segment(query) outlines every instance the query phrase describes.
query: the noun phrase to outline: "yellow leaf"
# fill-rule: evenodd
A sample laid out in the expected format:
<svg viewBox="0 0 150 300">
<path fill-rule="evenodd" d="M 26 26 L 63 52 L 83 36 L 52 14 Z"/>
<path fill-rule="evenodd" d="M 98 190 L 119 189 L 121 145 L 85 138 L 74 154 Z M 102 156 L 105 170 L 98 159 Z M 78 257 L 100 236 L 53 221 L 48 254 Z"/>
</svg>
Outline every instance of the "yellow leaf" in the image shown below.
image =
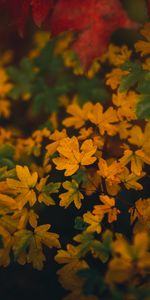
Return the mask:
<svg viewBox="0 0 150 300">
<path fill-rule="evenodd" d="M 72 126 L 76 128 L 77 129 L 83 126 L 86 121 L 87 119 L 88 121 L 88 115 L 91 110 L 93 106 L 91 102 L 88 102 L 84 104 L 82 108 L 76 103 L 74 103 L 68 106 L 67 111 L 72 116 L 67 118 L 63 121 L 63 125 L 65 125 L 67 127 L 72 127 Z"/>
<path fill-rule="evenodd" d="M 25 252 L 27 248 L 30 244 L 32 237 L 33 236 L 32 231 L 31 231 L 24 229 L 22 230 L 20 230 L 14 233 L 14 237 L 13 250 L 15 259 L 19 259 L 18 258 L 23 251 L 23 253 Z"/>
<path fill-rule="evenodd" d="M 94 207 L 93 214 L 103 216 L 104 214 L 108 214 L 108 222 L 111 223 L 117 220 L 117 217 L 120 212 L 115 206 L 114 208 L 115 204 L 115 200 L 114 198 L 110 198 L 110 197 L 106 195 L 103 195 L 99 196 L 100 201 L 104 204 L 100 205 L 95 205 Z"/>
<path fill-rule="evenodd" d="M 109 107 L 104 113 L 103 111 L 103 107 L 100 103 L 96 103 L 91 112 L 90 114 L 89 112 L 89 120 L 96 125 L 99 129 L 100 134 L 103 135 L 106 131 L 108 135 L 115 135 L 117 132 L 117 128 L 115 124 L 112 124 L 118 122 L 118 119 L 116 111 L 113 107 Z"/>
<path fill-rule="evenodd" d="M 99 175 L 103 177 L 110 186 L 116 184 L 120 183 L 120 176 L 123 172 L 124 169 L 121 163 L 116 161 L 115 161 L 110 164 L 107 163 L 105 159 L 100 158 L 98 165 L 99 166 L 99 170 L 97 172 Z"/>
<path fill-rule="evenodd" d="M 79 148 L 79 143 L 76 137 L 74 136 L 71 138 L 67 138 L 62 140 L 57 150 L 59 152 L 60 156 L 61 157 L 55 158 L 54 157 L 53 161 L 56 165 L 56 169 L 58 170 L 62 170 L 66 169 L 65 174 L 65 176 L 70 176 L 76 172 L 79 168 L 80 165 L 84 166 L 85 165 L 89 165 L 93 164 L 96 160 L 96 157 L 93 157 L 96 151 L 97 147 L 93 145 L 93 141 L 90 139 L 83 142 L 80 149 Z M 81 153 L 80 151 L 81 148 Z"/>
<path fill-rule="evenodd" d="M 118 87 L 121 82 L 122 76 L 127 75 L 128 75 L 129 72 L 125 70 L 123 70 L 119 68 L 115 68 L 109 73 L 107 73 L 106 78 L 106 84 L 108 85 L 114 90 Z"/>
<path fill-rule="evenodd" d="M 16 170 L 17 176 L 22 183 L 23 184 L 28 187 L 32 188 L 36 185 L 38 177 L 38 176 L 37 172 L 35 172 L 31 175 L 27 166 L 22 167 L 22 166 L 17 165 L 16 168 Z"/>
<path fill-rule="evenodd" d="M 129 163 L 131 163 L 131 169 L 132 173 L 136 174 L 137 176 L 141 176 L 142 172 L 142 169 L 144 162 L 148 164 L 150 164 L 150 158 L 141 150 L 137 150 L 134 152 L 131 150 L 128 149 L 124 151 L 124 153 L 123 157 L 119 160 L 121 164 L 125 166 L 126 165 Z"/>
<path fill-rule="evenodd" d="M 130 173 L 128 169 L 126 168 L 125 167 L 123 174 L 121 176 L 121 180 L 124 184 L 127 189 L 132 189 L 130 188 L 137 190 L 142 190 L 143 188 L 143 186 L 139 183 L 136 181 L 142 178 L 145 174 L 143 171 L 140 176 L 138 176 L 134 173 Z"/>
<path fill-rule="evenodd" d="M 150 54 L 150 23 L 146 23 L 144 26 L 145 27 L 141 30 L 141 34 L 145 37 L 146 40 L 145 41 L 141 40 L 137 42 L 136 41 L 135 48 L 137 52 L 141 52 L 141 56 L 146 56 L 144 55 Z"/>
<path fill-rule="evenodd" d="M 61 199 L 59 205 L 60 203 L 60 206 L 67 208 L 73 201 L 77 209 L 80 209 L 81 207 L 81 201 L 84 197 L 82 193 L 79 191 L 79 187 L 78 183 L 74 180 L 72 180 L 72 182 L 67 181 L 63 183 L 64 190 L 65 189 L 69 191 L 67 192 L 62 194 L 58 197 Z"/>
<path fill-rule="evenodd" d="M 33 267 L 38 270 L 42 270 L 44 265 L 44 261 L 46 261 L 46 258 L 41 248 L 38 248 L 36 242 L 34 238 L 31 241 L 28 254 L 27 259 L 28 263 L 32 263 Z"/>
<path fill-rule="evenodd" d="M 18 206 L 16 201 L 14 201 L 16 200 L 7 195 L 1 194 L 0 195 L 0 206 L 9 207 L 7 208 L 13 209 L 11 210 L 17 209 Z"/>
<path fill-rule="evenodd" d="M 29 202 L 30 206 L 32 206 L 35 204 L 36 200 L 36 195 L 33 189 L 35 186 L 37 182 L 38 176 L 37 172 L 34 172 L 32 175 L 29 171 L 28 167 L 27 166 L 21 167 L 23 166 L 16 166 L 16 170 L 17 176 L 19 180 L 15 180 L 13 179 L 7 178 L 7 183 L 9 188 L 12 190 L 15 195 L 18 194 L 16 198 L 15 198 L 18 203 L 18 208 L 21 210 L 26 203 Z"/>
<path fill-rule="evenodd" d="M 50 140 L 54 141 L 53 142 L 47 145 L 46 148 L 47 152 L 46 155 L 46 159 L 47 161 L 48 157 L 52 155 L 56 152 L 61 140 L 67 137 L 66 130 L 64 129 L 61 131 L 55 130 L 53 134 L 51 134 L 50 139 Z"/>
<path fill-rule="evenodd" d="M 101 215 L 94 215 L 90 212 L 88 212 L 84 214 L 83 217 L 84 221 L 90 225 L 90 226 L 87 227 L 86 231 L 89 233 L 95 232 L 100 233 L 102 229 L 100 223 L 101 222 L 103 218 L 103 214 Z"/>
<path fill-rule="evenodd" d="M 135 206 L 136 211 L 136 215 L 138 218 L 140 222 L 145 224 L 146 228 L 150 228 L 150 198 L 146 198 L 148 199 L 140 199 L 136 201 Z"/>
<path fill-rule="evenodd" d="M 115 199 L 113 198 L 111 198 L 106 195 L 102 195 L 99 197 L 102 202 L 106 207 L 106 208 L 109 207 L 107 208 L 114 206 L 115 204 Z"/>
<path fill-rule="evenodd" d="M 56 257 L 55 255 L 55 261 L 56 259 L 57 263 L 62 264 L 64 264 L 72 262 L 74 260 L 76 260 L 78 252 L 76 247 L 70 244 L 69 245 L 68 243 L 67 248 L 66 250 L 61 250 L 63 249 L 58 250 Z"/>
<path fill-rule="evenodd" d="M 21 229 L 19 230 L 26 228 L 28 221 L 29 223 L 33 228 L 37 227 L 37 220 L 39 217 L 33 210 L 29 210 L 25 208 L 21 209 L 23 210 L 17 211 L 15 212 L 12 217 L 14 220 L 18 220 L 18 229 Z"/>
<path fill-rule="evenodd" d="M 58 248 L 60 247 L 60 243 L 58 239 L 59 237 L 59 235 L 55 233 L 49 232 L 47 232 L 51 226 L 50 224 L 46 224 L 44 225 L 43 225 L 36 227 L 34 231 L 35 233 L 35 237 L 37 244 L 38 245 L 42 244 L 41 243 L 46 245 L 46 246 L 50 248 L 54 247 Z"/>
<path fill-rule="evenodd" d="M 128 92 L 118 93 L 113 95 L 112 99 L 113 105 L 114 103 L 117 108 L 117 115 L 119 119 L 120 120 L 127 119 L 128 121 L 132 120 L 136 120 L 137 119 L 135 111 L 136 110 L 136 106 L 138 98 L 138 96 L 134 91 L 130 91 L 127 93 Z"/>
<path fill-rule="evenodd" d="M 36 185 L 37 190 L 40 192 L 39 197 L 38 195 L 38 200 L 41 204 L 42 202 L 49 206 L 50 205 L 55 205 L 55 202 L 51 196 L 51 194 L 56 193 L 58 193 L 59 189 L 59 188 L 61 184 L 59 183 L 50 182 L 50 183 L 46 185 L 47 181 L 47 180 L 49 176 L 45 177 L 47 178 L 41 178 L 40 182 Z"/>
</svg>

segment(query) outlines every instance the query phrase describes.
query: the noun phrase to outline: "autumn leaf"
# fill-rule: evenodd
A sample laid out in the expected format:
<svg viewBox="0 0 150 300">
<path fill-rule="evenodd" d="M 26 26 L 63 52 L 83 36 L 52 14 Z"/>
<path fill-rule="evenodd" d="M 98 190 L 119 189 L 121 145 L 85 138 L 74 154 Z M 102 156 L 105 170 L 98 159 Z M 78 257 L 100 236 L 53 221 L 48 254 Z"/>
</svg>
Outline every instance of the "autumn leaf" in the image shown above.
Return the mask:
<svg viewBox="0 0 150 300">
<path fill-rule="evenodd" d="M 46 259 L 44 254 L 43 251 L 42 246 L 43 244 L 49 248 L 56 247 L 56 248 L 60 248 L 60 244 L 58 239 L 59 235 L 55 233 L 47 231 L 52 227 L 48 224 L 44 224 L 36 227 L 33 232 L 29 230 L 25 229 L 20 230 L 14 233 L 14 237 L 13 250 L 15 258 L 19 263 L 24 264 L 27 262 L 32 263 L 34 268 L 40 270 L 43 268 L 43 264 Z"/>
<path fill-rule="evenodd" d="M 116 208 L 115 207 L 115 200 L 114 198 L 110 198 L 110 197 L 106 195 L 102 195 L 99 197 L 100 201 L 104 204 L 100 205 L 95 205 L 94 207 L 93 214 L 103 216 L 105 213 L 108 214 L 108 222 L 111 223 L 117 220 L 117 215 L 121 212 Z"/>
<path fill-rule="evenodd" d="M 104 215 L 103 214 L 101 215 L 94 215 L 90 212 L 88 212 L 84 214 L 83 217 L 84 223 L 85 221 L 88 225 L 89 223 L 89 225 L 86 230 L 86 232 L 90 233 L 95 232 L 100 233 L 102 229 L 101 226 L 100 222 L 102 221 Z"/>
<path fill-rule="evenodd" d="M 129 73 L 128 71 L 120 69 L 121 68 L 114 68 L 111 72 L 106 74 L 106 85 L 110 86 L 113 90 L 117 89 L 117 88 L 120 84 L 123 76 L 126 75 L 130 74 Z"/>
<path fill-rule="evenodd" d="M 88 117 L 90 121 L 98 127 L 101 135 L 105 135 L 104 134 L 106 131 L 108 135 L 115 135 L 117 131 L 117 128 L 115 124 L 114 123 L 118 122 L 118 119 L 116 110 L 112 107 L 110 106 L 104 113 L 103 111 L 103 107 L 100 103 L 96 103 L 93 107 L 92 111 L 90 112 Z"/>
<path fill-rule="evenodd" d="M 51 232 L 48 232 L 49 228 L 50 230 L 51 225 L 49 224 L 43 224 L 45 225 L 41 225 L 35 228 L 34 232 L 35 236 L 36 243 L 39 248 L 41 244 L 43 244 L 50 248 L 54 247 L 59 248 L 60 248 L 60 244 L 58 239 L 59 237 L 59 235 L 55 233 Z"/>
<path fill-rule="evenodd" d="M 61 198 L 59 205 L 60 203 L 60 206 L 67 208 L 73 201 L 77 209 L 80 209 L 81 205 L 81 200 L 85 199 L 84 198 L 83 194 L 79 191 L 79 186 L 77 182 L 73 179 L 72 182 L 66 181 L 63 184 L 63 188 L 69 191 L 60 195 L 59 196 L 60 200 Z"/>
<path fill-rule="evenodd" d="M 4 227 L 0 225 L 0 235 L 2 239 L 3 247 L 4 248 L 0 249 L 0 266 L 8 267 L 7 266 L 9 265 L 10 261 L 10 252 L 12 244 L 12 239 L 11 235 L 8 230 L 4 228 Z"/>
<path fill-rule="evenodd" d="M 93 105 L 92 104 L 91 102 L 88 102 L 84 104 L 82 108 L 76 103 L 70 104 L 67 108 L 67 114 L 68 112 L 71 116 L 64 119 L 63 124 L 64 125 L 67 127 L 71 127 L 72 126 L 76 128 L 77 129 L 83 126 L 86 121 L 87 119 L 88 121 L 88 115 L 91 110 Z"/>
<path fill-rule="evenodd" d="M 137 176 L 141 176 L 142 172 L 143 164 L 145 163 L 149 165 L 150 165 L 150 160 L 149 155 L 142 150 L 140 149 L 135 151 L 129 150 L 131 149 L 126 149 L 124 152 L 123 158 L 122 156 L 120 159 L 120 163 L 125 166 L 126 165 L 129 163 L 131 163 L 131 169 L 132 173 L 136 174 Z"/>
<path fill-rule="evenodd" d="M 44 161 L 44 165 L 45 165 L 49 162 L 50 156 L 51 156 L 56 152 L 58 147 L 59 147 L 61 140 L 67 137 L 67 134 L 65 129 L 64 129 L 61 131 L 55 130 L 54 133 L 51 134 L 50 139 L 51 140 L 53 141 L 49 143 L 46 147 L 47 152 L 46 153 Z"/>
<path fill-rule="evenodd" d="M 17 209 L 18 206 L 16 201 L 14 201 L 16 200 L 7 195 L 3 194 L 0 193 L 0 207 L 6 207 L 12 210 Z"/>
<path fill-rule="evenodd" d="M 24 229 L 22 230 L 17 231 L 14 235 L 14 241 L 13 250 L 15 259 L 17 259 L 22 252 L 26 251 L 26 249 L 30 244 L 32 237 L 32 232 L 29 230 Z"/>
<path fill-rule="evenodd" d="M 129 210 L 130 216 L 131 224 L 138 218 L 141 224 L 144 224 L 145 228 L 150 229 L 150 198 L 146 198 L 148 199 L 139 199 L 135 202 L 135 206 L 130 208 Z"/>
<path fill-rule="evenodd" d="M 119 0 L 113 0 L 109 1 L 103 0 L 100 1 L 96 0 L 88 0 L 84 1 L 76 0 L 69 1 L 61 0 L 56 3 L 50 22 L 50 26 L 52 34 L 56 35 L 62 32 L 70 30 L 74 31 L 79 33 L 77 40 L 73 44 L 73 48 L 77 54 L 78 54 L 84 68 L 88 68 L 94 58 L 99 57 L 105 50 L 109 42 L 111 36 L 114 31 L 119 28 L 136 28 L 135 22 L 131 21 L 128 17 Z M 88 6 L 88 10 L 86 9 Z"/>
<path fill-rule="evenodd" d="M 52 197 L 51 194 L 58 193 L 59 191 L 60 185 L 62 185 L 58 182 L 54 183 L 55 182 L 51 182 L 47 184 L 46 185 L 48 177 L 48 176 L 45 178 L 41 178 L 40 182 L 36 185 L 36 187 L 39 193 L 38 200 L 41 204 L 43 202 L 44 204 L 49 206 L 50 205 L 55 205 L 55 202 Z"/>
<path fill-rule="evenodd" d="M 144 40 L 139 40 L 139 41 L 135 43 L 135 47 L 136 51 L 141 53 L 141 56 L 144 56 L 150 54 L 150 23 L 147 23 L 143 26 L 145 27 L 141 29 L 141 33 L 144 38 Z M 149 8 L 150 6 L 150 0 L 149 2 Z"/>
<path fill-rule="evenodd" d="M 143 171 L 140 176 L 138 176 L 134 173 L 130 173 L 128 169 L 125 166 L 124 171 L 121 175 L 121 180 L 124 184 L 127 190 L 130 189 L 138 190 L 142 190 L 143 188 L 142 184 L 141 184 L 138 182 L 137 181 L 146 175 L 145 174 Z"/>
<path fill-rule="evenodd" d="M 137 28 L 137 24 L 133 21 L 130 20 L 120 1 L 118 0 L 109 0 L 109 4 L 107 0 L 88 0 L 84 1 L 76 0 L 60 0 L 56 2 L 49 0 L 5 0 L 4 3 L 6 8 L 12 16 L 13 19 L 20 33 L 23 34 L 25 25 L 31 10 L 32 10 L 32 16 L 35 24 L 39 26 L 46 21 L 53 35 L 57 35 L 66 31 L 73 31 L 79 34 L 72 46 L 72 47 L 79 57 L 82 64 L 85 69 L 88 69 L 92 61 L 103 54 L 109 43 L 112 33 L 119 28 Z"/>
<path fill-rule="evenodd" d="M 101 157 L 98 164 L 99 170 L 97 172 L 101 177 L 105 178 L 106 182 L 111 186 L 115 184 L 117 184 L 121 182 L 120 176 L 123 172 L 123 167 L 120 162 L 114 161 L 113 162 L 109 164 L 109 162 L 108 162 L 102 158 Z"/>
<path fill-rule="evenodd" d="M 36 196 L 35 192 L 33 188 L 34 188 L 37 182 L 38 176 L 37 172 L 33 172 L 35 173 L 31 174 L 27 166 L 22 167 L 22 166 L 17 165 L 16 168 L 16 173 L 19 180 L 17 180 L 9 178 L 7 180 L 8 187 L 15 193 L 13 194 L 18 194 L 16 198 L 16 199 L 18 203 L 18 208 L 21 210 L 26 203 L 29 202 L 30 206 L 32 206 L 35 204 L 36 200 Z"/>
<path fill-rule="evenodd" d="M 130 91 L 127 93 L 125 92 L 121 93 L 117 92 L 119 93 L 113 95 L 112 100 L 113 104 L 117 107 L 117 113 L 119 120 L 127 119 L 128 121 L 135 120 L 137 119 L 135 111 L 136 106 L 138 98 L 138 96 L 134 91 Z"/>
<path fill-rule="evenodd" d="M 79 169 L 80 165 L 83 166 L 89 165 L 93 164 L 96 160 L 96 157 L 92 156 L 95 154 L 97 148 L 94 144 L 93 146 L 93 141 L 90 139 L 84 141 L 79 150 L 79 144 L 78 139 L 74 136 L 71 138 L 65 138 L 59 142 L 61 143 L 57 149 L 60 155 L 60 157 L 52 159 L 54 160 L 53 161 L 56 165 L 56 169 L 58 170 L 62 170 L 66 169 L 65 174 L 65 176 L 70 176 L 72 175 Z"/>
<path fill-rule="evenodd" d="M 17 230 L 18 224 L 18 220 L 13 219 L 11 215 L 3 215 L 2 217 L 1 215 L 0 222 L 0 226 L 2 226 L 11 234 L 12 234 Z"/>
<path fill-rule="evenodd" d="M 16 227 L 20 230 L 24 229 L 24 227 L 25 229 L 28 223 L 34 228 L 38 227 L 37 226 L 37 221 L 39 217 L 34 211 L 34 210 L 31 209 L 29 210 L 25 208 L 24 207 L 21 211 L 19 210 L 20 211 L 15 211 L 12 217 L 13 218 L 11 219 L 18 220 L 18 227 Z"/>
<path fill-rule="evenodd" d="M 33 19 L 36 25 L 40 27 L 41 25 L 45 20 L 53 6 L 53 0 L 32 0 L 31 3 L 32 9 L 32 13 Z"/>
<path fill-rule="evenodd" d="M 113 255 L 113 259 L 109 262 L 107 275 L 106 276 L 106 282 L 109 284 L 117 283 L 119 284 L 123 284 L 128 281 L 129 282 L 130 281 L 131 282 L 134 277 L 141 273 L 145 274 L 148 272 L 150 264 L 149 262 L 150 257 L 149 248 L 149 240 L 148 233 L 146 232 L 138 232 L 134 237 L 133 243 L 129 244 L 127 240 L 126 241 L 123 237 L 114 241 L 112 244 Z M 135 262 L 136 264 L 136 270 L 135 267 Z"/>
<path fill-rule="evenodd" d="M 18 30 L 21 36 L 22 36 L 25 30 L 25 27 L 29 17 L 30 13 L 32 10 L 32 14 L 33 20 L 37 26 L 41 26 L 41 25 L 45 20 L 53 6 L 53 0 L 4 0 L 3 2 L 4 8 L 5 6 L 7 10 L 8 9 L 10 15 L 12 16 L 14 23 Z"/>
<path fill-rule="evenodd" d="M 129 133 L 129 137 L 128 139 L 130 143 L 137 146 L 143 150 L 145 154 L 149 155 L 150 149 L 150 122 L 147 122 L 143 133 L 142 129 L 138 126 L 136 125 L 132 127 L 132 128 Z"/>
</svg>

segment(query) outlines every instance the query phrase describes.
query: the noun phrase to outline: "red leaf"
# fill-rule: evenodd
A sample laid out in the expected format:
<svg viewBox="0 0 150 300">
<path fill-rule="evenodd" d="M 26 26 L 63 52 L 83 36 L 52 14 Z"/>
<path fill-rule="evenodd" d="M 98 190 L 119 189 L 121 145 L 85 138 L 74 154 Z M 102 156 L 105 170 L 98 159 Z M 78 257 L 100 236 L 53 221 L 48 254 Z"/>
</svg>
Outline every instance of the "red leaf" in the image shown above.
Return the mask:
<svg viewBox="0 0 150 300">
<path fill-rule="evenodd" d="M 52 9 L 53 5 L 53 0 L 0 0 L 0 7 L 6 7 L 11 15 L 15 25 L 17 28 L 20 34 L 23 35 L 26 23 L 28 19 L 30 13 L 30 9 L 32 6 L 32 13 L 33 19 L 36 25 L 39 26 L 44 22 L 49 13 L 50 9 Z"/>
<path fill-rule="evenodd" d="M 50 10 L 52 9 L 53 5 L 53 1 L 51 0 L 31 0 L 32 9 L 32 13 L 33 19 L 36 25 L 40 27 L 41 25 L 44 21 L 48 15 Z"/>
<path fill-rule="evenodd" d="M 93 8 L 95 9 L 95 0 L 60 0 L 56 3 L 50 22 L 50 27 L 52 34 L 56 35 L 62 32 L 70 30 L 75 31 L 79 31 L 83 30 L 93 22 L 93 17 L 94 13 Z"/>
<path fill-rule="evenodd" d="M 112 34 L 116 29 L 121 28 L 133 28 L 137 27 L 137 24 L 129 19 L 119 0 L 65 0 L 59 0 L 56 4 L 52 15 L 50 23 L 50 27 L 52 34 L 56 35 L 64 31 L 70 30 L 78 32 L 79 34 L 77 39 L 73 45 L 73 48 L 79 56 L 80 59 L 84 68 L 87 69 L 91 63 L 93 59 L 100 56 L 105 50 L 108 44 Z"/>
<path fill-rule="evenodd" d="M 119 28 L 136 28 L 137 24 L 129 19 L 126 12 L 122 6 L 120 0 L 56 0 L 58 1 L 50 0 L 0 0 L 1 2 L 5 2 L 9 8 L 20 32 L 22 34 L 30 11 L 30 6 L 32 9 L 32 14 L 34 22 L 39 26 L 47 20 L 50 30 L 54 36 L 62 32 L 67 31 L 74 31 L 78 34 L 77 38 L 72 47 L 78 55 L 84 68 L 87 69 L 94 58 L 99 57 L 105 50 L 110 40 L 112 33 Z M 149 4 L 150 0 L 148 0 Z M 51 10 L 51 17 L 50 13 Z"/>
<path fill-rule="evenodd" d="M 24 35 L 23 34 L 25 27 L 26 23 L 29 13 L 30 4 L 30 0 L 1 0 L 0 5 L 0 7 L 7 9 L 12 18 L 13 22 L 12 26 L 13 25 L 15 25 L 17 28 L 20 34 L 20 35 Z"/>
</svg>

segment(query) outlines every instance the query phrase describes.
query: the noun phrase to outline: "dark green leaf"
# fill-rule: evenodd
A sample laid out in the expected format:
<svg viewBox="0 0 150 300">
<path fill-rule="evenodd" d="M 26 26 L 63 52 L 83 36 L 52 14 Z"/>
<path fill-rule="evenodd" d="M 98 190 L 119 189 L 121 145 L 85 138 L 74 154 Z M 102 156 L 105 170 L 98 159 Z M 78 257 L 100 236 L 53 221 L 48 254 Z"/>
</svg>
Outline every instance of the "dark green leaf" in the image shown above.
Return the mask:
<svg viewBox="0 0 150 300">
<path fill-rule="evenodd" d="M 137 116 L 142 119 L 150 119 L 150 94 L 148 95 L 143 95 L 139 96 L 139 101 L 137 105 L 136 112 L 137 112 Z"/>
</svg>

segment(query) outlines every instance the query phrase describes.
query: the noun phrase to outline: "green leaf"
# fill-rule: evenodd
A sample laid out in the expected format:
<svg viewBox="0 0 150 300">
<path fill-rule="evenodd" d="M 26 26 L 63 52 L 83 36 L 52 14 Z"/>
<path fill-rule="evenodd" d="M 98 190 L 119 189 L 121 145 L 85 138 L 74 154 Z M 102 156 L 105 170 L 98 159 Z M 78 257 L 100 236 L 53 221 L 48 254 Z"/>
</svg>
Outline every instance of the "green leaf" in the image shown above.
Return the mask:
<svg viewBox="0 0 150 300">
<path fill-rule="evenodd" d="M 93 249 L 96 254 L 100 259 L 103 263 L 106 263 L 108 260 L 111 254 L 111 248 L 112 240 L 113 236 L 111 231 L 107 230 L 102 234 L 102 242 L 96 241 L 93 243 Z"/>
<path fill-rule="evenodd" d="M 14 233 L 16 231 L 18 224 L 18 220 L 14 219 L 13 220 L 11 215 L 4 215 L 6 216 L 2 216 L 0 219 L 0 225 L 4 227 L 9 233 Z"/>
<path fill-rule="evenodd" d="M 146 94 L 146 95 L 150 94 L 150 78 L 149 80 L 145 78 L 144 77 L 143 81 L 139 82 L 137 89 L 138 92 L 142 94 Z"/>
<path fill-rule="evenodd" d="M 88 226 L 88 224 L 87 223 L 83 221 L 83 218 L 78 216 L 78 217 L 75 218 L 75 223 L 74 228 L 77 230 L 81 230 L 81 231 L 85 230 Z"/>
<path fill-rule="evenodd" d="M 11 66 L 7 68 L 7 72 L 10 78 L 14 84 L 14 86 L 11 90 L 9 94 L 9 96 L 15 100 L 16 100 L 24 94 L 29 93 L 33 94 L 32 93 L 32 84 L 35 79 L 37 74 L 34 70 L 34 67 L 32 61 L 27 58 L 23 58 L 25 59 L 21 60 L 20 65 L 17 67 Z"/>
<path fill-rule="evenodd" d="M 45 72 L 48 68 L 49 64 L 51 60 L 52 55 L 53 57 L 53 53 L 55 45 L 54 39 L 53 41 L 48 42 L 46 45 L 42 50 L 39 57 L 36 57 L 34 60 L 34 65 L 38 68 L 39 68 L 41 72 Z"/>
<path fill-rule="evenodd" d="M 74 237 L 74 240 L 80 243 L 77 247 L 78 251 L 79 249 L 80 256 L 83 256 L 84 257 L 87 253 L 91 251 L 91 247 L 94 240 L 94 234 L 91 234 L 84 232 L 83 233 L 78 235 Z"/>
<path fill-rule="evenodd" d="M 73 179 L 77 181 L 78 184 L 80 184 L 84 182 L 84 183 L 88 181 L 87 174 L 85 171 L 86 170 L 79 169 L 76 173 L 76 174 L 72 176 Z"/>
<path fill-rule="evenodd" d="M 45 186 L 44 186 L 42 191 L 46 192 L 47 194 L 58 193 L 59 191 L 59 189 L 61 185 L 61 183 L 57 182 L 56 183 L 52 182 L 49 183 Z"/>
<path fill-rule="evenodd" d="M 5 166 L 3 167 L 1 167 L 0 170 L 0 181 L 5 179 L 8 178 L 15 178 L 16 174 L 16 173 L 15 169 L 7 170 L 7 167 Z"/>
<path fill-rule="evenodd" d="M 139 82 L 143 81 L 144 78 L 146 73 L 142 68 L 142 64 L 137 61 L 138 62 L 126 62 L 121 66 L 121 70 L 122 69 L 130 72 L 128 73 L 130 74 L 122 76 L 121 83 L 119 88 L 119 92 L 122 92 L 127 91 L 132 87 L 136 86 Z"/>
<path fill-rule="evenodd" d="M 102 102 L 108 98 L 108 93 L 103 83 L 98 76 L 93 77 L 95 78 L 89 79 L 83 76 L 81 77 L 79 77 L 77 81 L 77 85 L 76 87 L 77 91 L 76 91 L 79 95 L 82 104 L 86 102 L 84 101 L 91 100 L 95 102 Z"/>
<path fill-rule="evenodd" d="M 10 169 L 11 169 L 15 167 L 15 164 L 12 159 L 4 158 L 0 158 L 0 165 L 2 166 L 6 166 Z"/>
<path fill-rule="evenodd" d="M 21 231 L 17 231 L 14 235 L 15 239 L 15 242 L 13 248 L 14 255 L 15 261 L 19 256 L 19 255 L 25 251 L 28 247 L 29 246 L 33 235 L 31 231 L 27 230 L 19 230 Z"/>
<path fill-rule="evenodd" d="M 15 152 L 15 150 L 14 146 L 10 145 L 12 144 L 7 143 L 1 146 L 0 147 L 0 159 L 7 158 L 12 159 Z"/>
<path fill-rule="evenodd" d="M 143 95 L 139 96 L 139 101 L 136 108 L 136 111 L 138 118 L 143 119 L 150 119 L 150 94 L 148 95 Z"/>
<path fill-rule="evenodd" d="M 81 269 L 81 270 L 77 272 L 77 275 L 85 279 L 85 282 L 83 288 L 83 293 L 86 295 L 92 295 L 97 291 L 99 296 L 100 295 L 105 291 L 105 284 L 104 279 L 99 271 L 95 269 L 88 268 L 86 269 Z"/>
</svg>

